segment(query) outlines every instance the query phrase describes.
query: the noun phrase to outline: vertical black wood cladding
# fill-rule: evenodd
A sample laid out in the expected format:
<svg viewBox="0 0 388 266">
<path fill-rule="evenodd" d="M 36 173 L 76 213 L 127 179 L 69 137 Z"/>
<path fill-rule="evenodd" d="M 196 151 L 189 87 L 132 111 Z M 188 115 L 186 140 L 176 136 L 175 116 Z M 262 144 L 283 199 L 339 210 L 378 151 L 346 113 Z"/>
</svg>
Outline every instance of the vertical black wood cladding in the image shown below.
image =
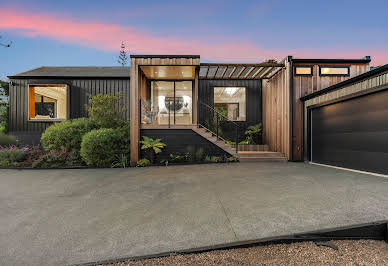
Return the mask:
<svg viewBox="0 0 388 266">
<path fill-rule="evenodd" d="M 240 140 L 245 138 L 244 134 L 246 127 L 260 123 L 262 123 L 262 80 L 199 80 L 198 99 L 208 105 L 214 107 L 214 87 L 223 87 L 227 86 L 244 87 L 246 88 L 246 112 L 247 112 L 246 116 L 247 118 L 245 122 L 241 121 L 235 122 L 240 125 L 239 136 Z M 198 107 L 198 118 L 200 123 L 204 123 L 205 119 L 211 117 L 212 114 L 210 114 L 207 108 L 205 108 L 199 104 Z M 233 126 L 227 123 L 222 126 L 224 134 L 230 139 L 234 141 L 234 133 Z"/>
<path fill-rule="evenodd" d="M 87 112 L 85 106 L 88 103 L 89 95 L 104 94 L 108 94 L 117 95 L 119 92 L 124 98 L 121 102 L 122 105 L 126 110 L 124 117 L 129 121 L 129 98 L 130 78 L 126 79 L 11 79 L 14 85 L 10 87 L 10 103 L 9 126 L 10 133 L 19 137 L 22 142 L 29 143 L 35 143 L 39 142 L 41 133 L 54 122 L 28 122 L 28 84 L 65 84 L 69 85 L 70 91 L 70 118 L 87 117 Z"/>
<path fill-rule="evenodd" d="M 220 148 L 207 140 L 190 129 L 152 129 L 148 130 L 142 129 L 141 132 L 141 136 L 147 136 L 151 138 L 156 139 L 160 138 L 162 142 L 167 145 L 163 151 L 156 156 L 157 160 L 168 159 L 170 154 L 178 155 L 185 155 L 189 146 L 193 147 L 196 151 L 197 149 L 202 148 L 204 152 L 204 155 L 224 157 L 230 157 L 230 155 Z M 148 154 L 143 150 L 141 150 L 141 158 L 148 158 Z"/>
</svg>

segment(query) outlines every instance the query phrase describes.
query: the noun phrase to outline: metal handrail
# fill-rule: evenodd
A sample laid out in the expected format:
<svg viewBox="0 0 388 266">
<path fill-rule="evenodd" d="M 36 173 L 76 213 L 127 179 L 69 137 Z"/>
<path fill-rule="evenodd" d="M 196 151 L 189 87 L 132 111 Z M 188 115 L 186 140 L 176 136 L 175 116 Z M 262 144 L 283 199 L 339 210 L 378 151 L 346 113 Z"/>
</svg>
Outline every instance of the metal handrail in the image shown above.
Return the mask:
<svg viewBox="0 0 388 266">
<path fill-rule="evenodd" d="M 225 116 L 216 110 L 212 107 L 207 104 L 200 101 L 197 102 L 213 111 L 216 115 L 216 131 L 215 133 L 213 132 L 209 129 L 198 123 L 198 126 L 201 126 L 206 129 L 213 134 L 215 134 L 218 141 L 218 139 L 220 139 L 224 141 L 226 140 L 221 137 L 219 135 L 219 115 L 227 121 L 232 123 L 235 127 L 235 144 L 236 154 L 238 151 L 238 130 L 240 126 L 236 123 L 234 121 L 230 120 Z M 197 111 L 198 112 L 199 108 Z"/>
<path fill-rule="evenodd" d="M 203 102 L 198 100 L 199 103 L 207 107 L 217 114 L 222 117 L 229 122 L 233 123 L 235 126 L 240 127 L 237 123 L 233 121 L 228 119 L 227 117 L 216 110 L 214 108 Z"/>
</svg>

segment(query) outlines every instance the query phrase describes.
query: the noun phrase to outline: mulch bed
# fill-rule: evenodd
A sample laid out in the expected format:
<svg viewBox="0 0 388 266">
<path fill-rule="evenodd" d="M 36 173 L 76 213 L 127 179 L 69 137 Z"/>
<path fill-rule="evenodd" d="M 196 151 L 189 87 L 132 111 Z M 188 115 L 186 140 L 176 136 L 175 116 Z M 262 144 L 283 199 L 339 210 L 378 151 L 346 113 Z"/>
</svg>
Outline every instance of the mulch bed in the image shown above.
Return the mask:
<svg viewBox="0 0 388 266">
<path fill-rule="evenodd" d="M 111 266 L 144 265 L 388 265 L 388 245 L 385 241 L 367 240 L 339 240 L 327 242 L 333 247 L 319 246 L 313 242 L 304 242 L 288 244 L 279 244 L 236 249 L 214 251 L 195 254 L 179 255 L 135 261 L 130 261 L 111 264 L 105 264 Z M 338 250 L 332 248 L 337 246 Z"/>
</svg>

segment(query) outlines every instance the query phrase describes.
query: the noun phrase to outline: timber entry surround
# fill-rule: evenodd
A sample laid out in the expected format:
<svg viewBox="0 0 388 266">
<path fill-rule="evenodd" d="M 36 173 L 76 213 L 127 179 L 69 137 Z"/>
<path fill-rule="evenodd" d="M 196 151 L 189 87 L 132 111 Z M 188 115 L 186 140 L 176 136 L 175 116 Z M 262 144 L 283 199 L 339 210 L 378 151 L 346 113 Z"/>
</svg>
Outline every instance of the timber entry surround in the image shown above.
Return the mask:
<svg viewBox="0 0 388 266">
<path fill-rule="evenodd" d="M 140 128 L 156 128 L 165 127 L 170 125 L 179 126 L 188 126 L 197 124 L 197 114 L 196 109 L 198 90 L 198 81 L 200 61 L 200 55 L 131 55 L 131 78 L 130 93 L 131 153 L 130 159 L 131 165 L 135 165 L 139 158 L 139 150 Z M 159 108 L 159 104 L 168 107 L 164 109 Z M 176 106 L 182 106 L 178 111 Z"/>
</svg>

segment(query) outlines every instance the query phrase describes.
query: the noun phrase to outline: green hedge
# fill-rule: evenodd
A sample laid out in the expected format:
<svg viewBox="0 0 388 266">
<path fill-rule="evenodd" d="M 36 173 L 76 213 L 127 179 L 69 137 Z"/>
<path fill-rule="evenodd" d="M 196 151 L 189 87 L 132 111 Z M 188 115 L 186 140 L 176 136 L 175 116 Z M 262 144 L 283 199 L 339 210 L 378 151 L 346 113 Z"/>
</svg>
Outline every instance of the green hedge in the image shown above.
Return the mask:
<svg viewBox="0 0 388 266">
<path fill-rule="evenodd" d="M 85 134 L 95 128 L 97 127 L 90 119 L 84 118 L 80 118 L 78 119 L 68 120 L 58 123 L 52 125 L 46 129 L 41 138 L 41 142 L 43 146 L 46 151 L 54 151 L 52 150 L 60 151 L 64 151 L 69 152 L 73 150 L 79 151 L 80 149 L 82 138 Z"/>
<path fill-rule="evenodd" d="M 85 161 L 87 165 L 101 167 L 111 167 L 113 163 L 117 160 L 117 156 L 124 155 L 128 155 L 130 147 L 129 132 L 129 124 L 127 123 L 123 127 L 114 129 L 112 128 L 108 128 L 96 129 L 91 131 L 83 136 L 81 146 L 81 158 Z"/>
</svg>

